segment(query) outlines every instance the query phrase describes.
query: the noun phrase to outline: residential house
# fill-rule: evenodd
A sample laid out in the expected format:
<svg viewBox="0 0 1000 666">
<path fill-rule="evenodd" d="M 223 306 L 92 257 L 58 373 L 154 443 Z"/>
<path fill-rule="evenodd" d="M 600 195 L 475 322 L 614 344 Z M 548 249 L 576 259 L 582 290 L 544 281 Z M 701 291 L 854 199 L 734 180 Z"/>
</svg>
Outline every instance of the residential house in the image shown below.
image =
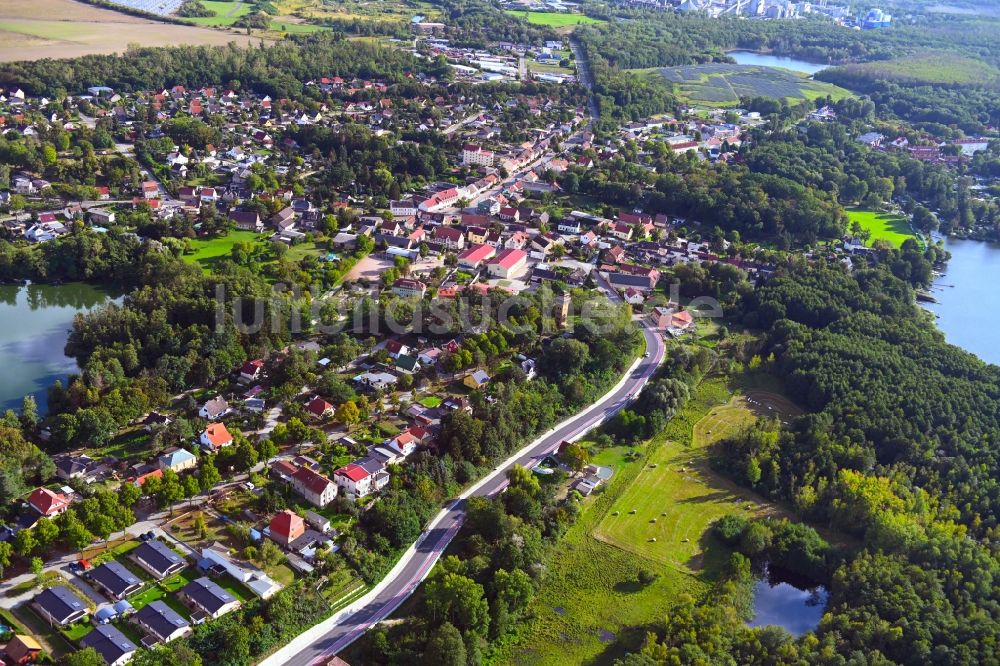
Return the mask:
<svg viewBox="0 0 1000 666">
<path fill-rule="evenodd" d="M 230 407 L 227 401 L 221 396 L 217 396 L 203 405 L 199 411 L 199 416 L 211 421 L 218 420 L 230 412 Z"/>
<path fill-rule="evenodd" d="M 389 480 L 389 475 L 380 462 L 370 459 L 356 461 L 336 470 L 334 478 L 337 484 L 349 498 L 359 499 L 376 492 L 387 484 Z"/>
<path fill-rule="evenodd" d="M 80 648 L 93 648 L 108 666 L 122 666 L 130 661 L 138 649 L 117 627 L 109 624 L 100 624 L 80 640 Z"/>
<path fill-rule="evenodd" d="M 287 547 L 293 542 L 305 533 L 305 524 L 302 518 L 292 511 L 287 509 L 275 514 L 269 525 L 269 535 L 271 539 L 283 546 Z"/>
<path fill-rule="evenodd" d="M 495 156 L 494 151 L 485 150 L 482 146 L 470 144 L 466 144 L 463 148 L 462 159 L 462 165 L 472 165 L 488 167 L 492 167 L 494 162 Z"/>
<path fill-rule="evenodd" d="M 477 226 L 469 226 L 466 230 L 466 237 L 470 244 L 480 245 L 485 244 L 488 233 L 488 228 Z"/>
<path fill-rule="evenodd" d="M 162 471 L 171 470 L 177 473 L 190 469 L 194 469 L 197 465 L 197 457 L 185 449 L 181 448 L 174 449 L 176 450 L 166 452 L 158 458 L 158 463 L 159 467 Z"/>
<path fill-rule="evenodd" d="M 337 486 L 327 477 L 306 467 L 300 467 L 290 477 L 291 483 L 295 491 L 315 506 L 322 508 L 328 505 L 335 499 L 337 492 Z"/>
<path fill-rule="evenodd" d="M 463 380 L 464 385 L 474 390 L 479 389 L 489 383 L 490 379 L 489 375 L 484 370 L 476 370 L 466 376 Z"/>
<path fill-rule="evenodd" d="M 86 455 L 66 455 L 55 458 L 54 461 L 57 476 L 62 479 L 67 481 L 83 477 L 91 468 L 94 464 L 94 461 Z"/>
<path fill-rule="evenodd" d="M 410 348 L 399 340 L 397 339 L 391 339 L 386 342 L 385 347 L 386 350 L 392 358 L 396 358 L 401 355 L 410 353 Z"/>
<path fill-rule="evenodd" d="M 190 582 L 179 591 L 178 595 L 182 602 L 194 611 L 192 618 L 199 612 L 212 619 L 216 619 L 238 608 L 241 604 L 236 598 L 213 581 L 206 577 L 201 577 Z"/>
<path fill-rule="evenodd" d="M 392 293 L 397 296 L 404 298 L 416 297 L 423 298 L 427 288 L 426 284 L 418 280 L 406 278 L 399 278 L 392 283 Z"/>
<path fill-rule="evenodd" d="M 334 406 L 330 403 L 318 396 L 314 396 L 306 405 L 306 409 L 315 419 L 324 419 L 332 417 L 334 414 Z"/>
<path fill-rule="evenodd" d="M 395 359 L 395 368 L 400 371 L 407 374 L 414 374 L 420 370 L 420 362 L 416 356 L 408 354 L 398 354 Z"/>
<path fill-rule="evenodd" d="M 103 226 L 114 224 L 116 217 L 115 213 L 104 209 L 92 208 L 87 213 L 89 219 L 92 224 Z"/>
<path fill-rule="evenodd" d="M 130 552 L 129 557 L 148 573 L 155 578 L 159 580 L 178 572 L 186 566 L 184 558 L 160 540 L 152 539 L 141 544 Z"/>
<path fill-rule="evenodd" d="M 80 598 L 64 585 L 57 585 L 39 592 L 32 602 L 32 606 L 52 627 L 69 625 L 86 617 L 88 608 Z"/>
<path fill-rule="evenodd" d="M 331 531 L 331 521 L 327 518 L 313 511 L 307 511 L 305 514 L 305 522 L 317 530 L 323 533 L 327 533 Z"/>
<path fill-rule="evenodd" d="M 458 229 L 452 226 L 442 225 L 435 227 L 432 233 L 432 239 L 438 243 L 443 244 L 447 249 L 454 250 L 460 250 L 464 248 L 465 244 L 465 235 Z"/>
<path fill-rule="evenodd" d="M 38 513 L 43 516 L 52 517 L 62 513 L 70 506 L 70 498 L 63 493 L 54 491 L 43 487 L 38 487 L 32 492 L 28 499 L 28 504 Z"/>
<path fill-rule="evenodd" d="M 247 231 L 251 231 L 261 233 L 264 229 L 264 224 L 257 211 L 232 210 L 229 214 L 229 219 L 233 221 L 237 229 Z"/>
<path fill-rule="evenodd" d="M 244 382 L 250 382 L 258 380 L 263 370 L 264 362 L 262 359 L 254 359 L 246 362 L 240 369 L 240 379 Z"/>
<path fill-rule="evenodd" d="M 211 423 L 201 434 L 199 440 L 201 447 L 205 450 L 213 453 L 224 447 L 232 445 L 234 439 L 226 427 L 224 423 Z"/>
<path fill-rule="evenodd" d="M 88 572 L 87 577 L 94 586 L 100 589 L 111 598 L 117 600 L 124 599 L 138 591 L 142 588 L 143 584 L 139 578 L 119 562 L 111 559 Z"/>
<path fill-rule="evenodd" d="M 217 543 L 203 549 L 201 554 L 203 559 L 199 564 L 199 568 L 206 570 L 214 566 L 218 566 L 225 570 L 228 574 L 248 588 L 258 597 L 266 600 L 281 590 L 281 585 L 269 577 L 262 571 L 251 566 L 238 564 L 230 558 L 227 548 L 221 544 Z"/>
<path fill-rule="evenodd" d="M 38 641 L 29 635 L 15 634 L 7 643 L 0 654 L 4 656 L 3 663 L 19 666 L 35 663 L 41 656 L 42 648 Z"/>
<path fill-rule="evenodd" d="M 157 183 L 153 181 L 146 181 L 141 184 L 141 192 L 144 199 L 149 200 L 159 198 L 159 189 Z"/>
<path fill-rule="evenodd" d="M 190 623 L 168 606 L 161 600 L 156 600 L 140 609 L 133 617 L 133 621 L 158 641 L 165 643 L 185 636 L 191 633 Z"/>
</svg>

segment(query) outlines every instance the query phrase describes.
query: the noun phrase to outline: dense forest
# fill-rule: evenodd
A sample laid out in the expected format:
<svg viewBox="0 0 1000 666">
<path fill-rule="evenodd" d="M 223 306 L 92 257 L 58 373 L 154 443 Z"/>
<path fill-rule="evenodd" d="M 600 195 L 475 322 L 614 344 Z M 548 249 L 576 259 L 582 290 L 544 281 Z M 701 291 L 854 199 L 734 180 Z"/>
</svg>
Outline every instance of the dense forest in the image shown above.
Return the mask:
<svg viewBox="0 0 1000 666">
<path fill-rule="evenodd" d="M 748 641 L 743 659 L 718 663 L 901 663 L 992 664 L 1000 631 L 1000 569 L 996 557 L 998 458 L 993 443 L 1000 435 L 996 404 L 1000 391 L 1000 370 L 945 342 L 912 300 L 912 291 L 891 272 L 894 258 L 887 255 L 877 267 L 850 274 L 840 267 L 800 265 L 786 269 L 745 300 L 741 315 L 745 323 L 769 331 L 763 354 L 775 354 L 774 370 L 812 413 L 784 426 L 769 419 L 717 445 L 716 465 L 764 494 L 790 501 L 804 516 L 863 538 L 864 547 L 837 567 L 816 567 L 811 575 L 829 584 L 831 596 L 825 617 L 815 634 L 796 641 L 778 632 L 757 631 L 748 640 L 747 631 L 719 615 L 705 631 Z M 684 613 L 678 612 L 662 628 L 667 641 L 705 650 L 705 644 L 679 632 Z M 714 602 L 690 603 L 686 612 L 712 615 Z M 629 663 L 668 663 L 656 658 Z M 836 654 L 851 661 L 829 661 Z M 919 252 L 913 245 L 902 252 Z"/>
<path fill-rule="evenodd" d="M 251 90 L 277 98 L 290 97 L 301 92 L 304 82 L 324 76 L 346 76 L 399 82 L 409 73 L 426 71 L 435 65 L 434 61 L 420 60 L 398 49 L 376 47 L 366 43 L 345 41 L 337 34 L 314 33 L 309 35 L 293 36 L 274 44 L 255 48 L 241 48 L 234 44 L 222 47 L 199 47 L 189 46 L 131 49 L 124 55 L 90 55 L 70 60 L 44 60 L 0 64 L 0 87 L 20 87 L 30 94 L 61 98 L 68 93 L 75 94 L 89 86 L 104 85 L 120 91 L 141 91 L 161 89 L 179 85 L 191 88 L 209 86 Z"/>
</svg>

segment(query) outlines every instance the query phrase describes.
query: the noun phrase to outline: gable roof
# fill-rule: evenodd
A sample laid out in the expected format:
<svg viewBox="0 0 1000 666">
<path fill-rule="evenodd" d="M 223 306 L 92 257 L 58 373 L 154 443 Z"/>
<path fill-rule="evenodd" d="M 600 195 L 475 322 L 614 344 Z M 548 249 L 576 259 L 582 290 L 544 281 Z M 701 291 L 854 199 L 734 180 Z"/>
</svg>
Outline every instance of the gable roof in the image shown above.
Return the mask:
<svg viewBox="0 0 1000 666">
<path fill-rule="evenodd" d="M 166 638 L 170 636 L 177 630 L 189 626 L 188 622 L 161 600 L 157 600 L 140 609 L 135 615 L 135 619 L 147 627 L 160 638 Z"/>
<path fill-rule="evenodd" d="M 114 626 L 109 624 L 103 624 L 97 626 L 81 640 L 81 648 L 92 648 L 109 664 L 113 664 L 119 661 L 122 657 L 135 652 L 138 648 L 118 629 Z"/>
<path fill-rule="evenodd" d="M 81 612 L 86 612 L 86 607 L 80 599 L 64 585 L 58 585 L 44 590 L 34 598 L 34 603 L 45 610 L 54 620 L 62 622 Z"/>
<path fill-rule="evenodd" d="M 163 465 L 173 468 L 174 467 L 196 459 L 194 455 L 185 449 L 181 448 L 169 453 L 163 454 L 159 459 Z"/>
<path fill-rule="evenodd" d="M 214 614 L 236 601 L 234 597 L 213 581 L 206 577 L 202 577 L 188 583 L 181 591 L 198 606 L 210 614 Z"/>
<path fill-rule="evenodd" d="M 320 495 L 332 482 L 325 476 L 305 467 L 301 467 L 292 474 L 293 478 L 301 483 L 312 492 Z"/>
<path fill-rule="evenodd" d="M 93 569 L 90 573 L 90 578 L 99 584 L 115 596 L 121 597 L 131 588 L 135 586 L 141 586 L 141 580 L 118 561 L 110 560 Z"/>
<path fill-rule="evenodd" d="M 272 534 L 279 534 L 287 539 L 294 535 L 299 535 L 303 532 L 305 528 L 303 519 L 295 513 L 287 509 L 277 513 L 272 519 L 269 526 Z"/>
<path fill-rule="evenodd" d="M 233 440 L 232 436 L 223 423 L 214 423 L 209 425 L 204 432 L 206 437 L 213 447 L 217 448 Z"/>
<path fill-rule="evenodd" d="M 357 464 L 352 463 L 336 470 L 335 474 L 339 476 L 344 476 L 356 483 L 370 476 L 369 472 Z"/>
<path fill-rule="evenodd" d="M 168 573 L 172 568 L 183 565 L 184 560 L 181 556 L 159 540 L 154 539 L 143 543 L 132 551 L 132 556 L 136 559 L 141 561 L 154 570 L 162 574 Z"/>
<path fill-rule="evenodd" d="M 62 494 L 40 486 L 33 491 L 28 500 L 29 504 L 37 511 L 43 515 L 49 515 L 57 512 L 68 506 L 70 502 L 69 498 Z"/>
</svg>

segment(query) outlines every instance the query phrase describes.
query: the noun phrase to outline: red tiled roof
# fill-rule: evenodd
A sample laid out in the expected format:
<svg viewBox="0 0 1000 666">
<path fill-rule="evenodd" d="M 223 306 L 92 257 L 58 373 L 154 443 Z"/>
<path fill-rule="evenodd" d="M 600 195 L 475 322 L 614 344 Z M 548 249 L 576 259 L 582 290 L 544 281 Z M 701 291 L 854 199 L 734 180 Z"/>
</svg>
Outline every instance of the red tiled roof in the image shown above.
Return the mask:
<svg viewBox="0 0 1000 666">
<path fill-rule="evenodd" d="M 511 248 L 504 250 L 498 255 L 489 261 L 489 265 L 498 265 L 506 269 L 510 269 L 518 263 L 526 259 L 527 255 L 523 250 Z"/>
<path fill-rule="evenodd" d="M 28 501 L 38 512 L 44 515 L 50 515 L 59 511 L 69 504 L 69 499 L 61 493 L 58 493 L 47 488 L 40 487 L 31 493 Z"/>
<path fill-rule="evenodd" d="M 293 512 L 287 509 L 276 514 L 272 519 L 270 523 L 270 527 L 271 533 L 280 535 L 290 540 L 302 534 L 305 531 L 303 519 Z"/>
<path fill-rule="evenodd" d="M 232 436 L 229 432 L 224 424 L 220 423 L 215 423 L 208 425 L 205 431 L 206 437 L 213 447 L 218 448 L 232 441 Z"/>
<path fill-rule="evenodd" d="M 308 411 L 318 417 L 323 416 L 328 411 L 333 409 L 333 405 L 318 396 L 312 399 L 308 404 L 306 408 Z"/>
<path fill-rule="evenodd" d="M 303 466 L 297 470 L 292 476 L 312 492 L 319 494 L 323 492 L 331 482 L 328 478 Z"/>
<path fill-rule="evenodd" d="M 368 477 L 370 473 L 358 465 L 352 463 L 336 470 L 335 475 L 341 475 L 346 477 L 355 482 L 358 482 Z"/>
</svg>

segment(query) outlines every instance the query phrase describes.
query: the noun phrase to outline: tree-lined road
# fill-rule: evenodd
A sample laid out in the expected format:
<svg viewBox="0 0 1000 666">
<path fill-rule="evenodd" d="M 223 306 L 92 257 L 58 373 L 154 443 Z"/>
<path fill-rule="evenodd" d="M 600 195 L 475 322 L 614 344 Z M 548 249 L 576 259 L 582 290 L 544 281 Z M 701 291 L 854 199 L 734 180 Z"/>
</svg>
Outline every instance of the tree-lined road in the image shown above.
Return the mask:
<svg viewBox="0 0 1000 666">
<path fill-rule="evenodd" d="M 364 597 L 330 619 L 299 636 L 287 646 L 263 662 L 261 666 L 308 666 L 321 663 L 349 645 L 374 625 L 389 616 L 418 586 L 456 535 L 464 520 L 466 499 L 471 496 L 492 497 L 503 491 L 507 484 L 506 473 L 515 464 L 530 468 L 537 459 L 556 450 L 562 441 L 576 439 L 624 408 L 652 377 L 665 355 L 664 342 L 659 333 L 643 323 L 643 333 L 647 344 L 648 356 L 639 359 L 615 388 L 587 409 L 563 422 L 512 456 L 491 473 L 440 512 L 386 578 Z"/>
</svg>

